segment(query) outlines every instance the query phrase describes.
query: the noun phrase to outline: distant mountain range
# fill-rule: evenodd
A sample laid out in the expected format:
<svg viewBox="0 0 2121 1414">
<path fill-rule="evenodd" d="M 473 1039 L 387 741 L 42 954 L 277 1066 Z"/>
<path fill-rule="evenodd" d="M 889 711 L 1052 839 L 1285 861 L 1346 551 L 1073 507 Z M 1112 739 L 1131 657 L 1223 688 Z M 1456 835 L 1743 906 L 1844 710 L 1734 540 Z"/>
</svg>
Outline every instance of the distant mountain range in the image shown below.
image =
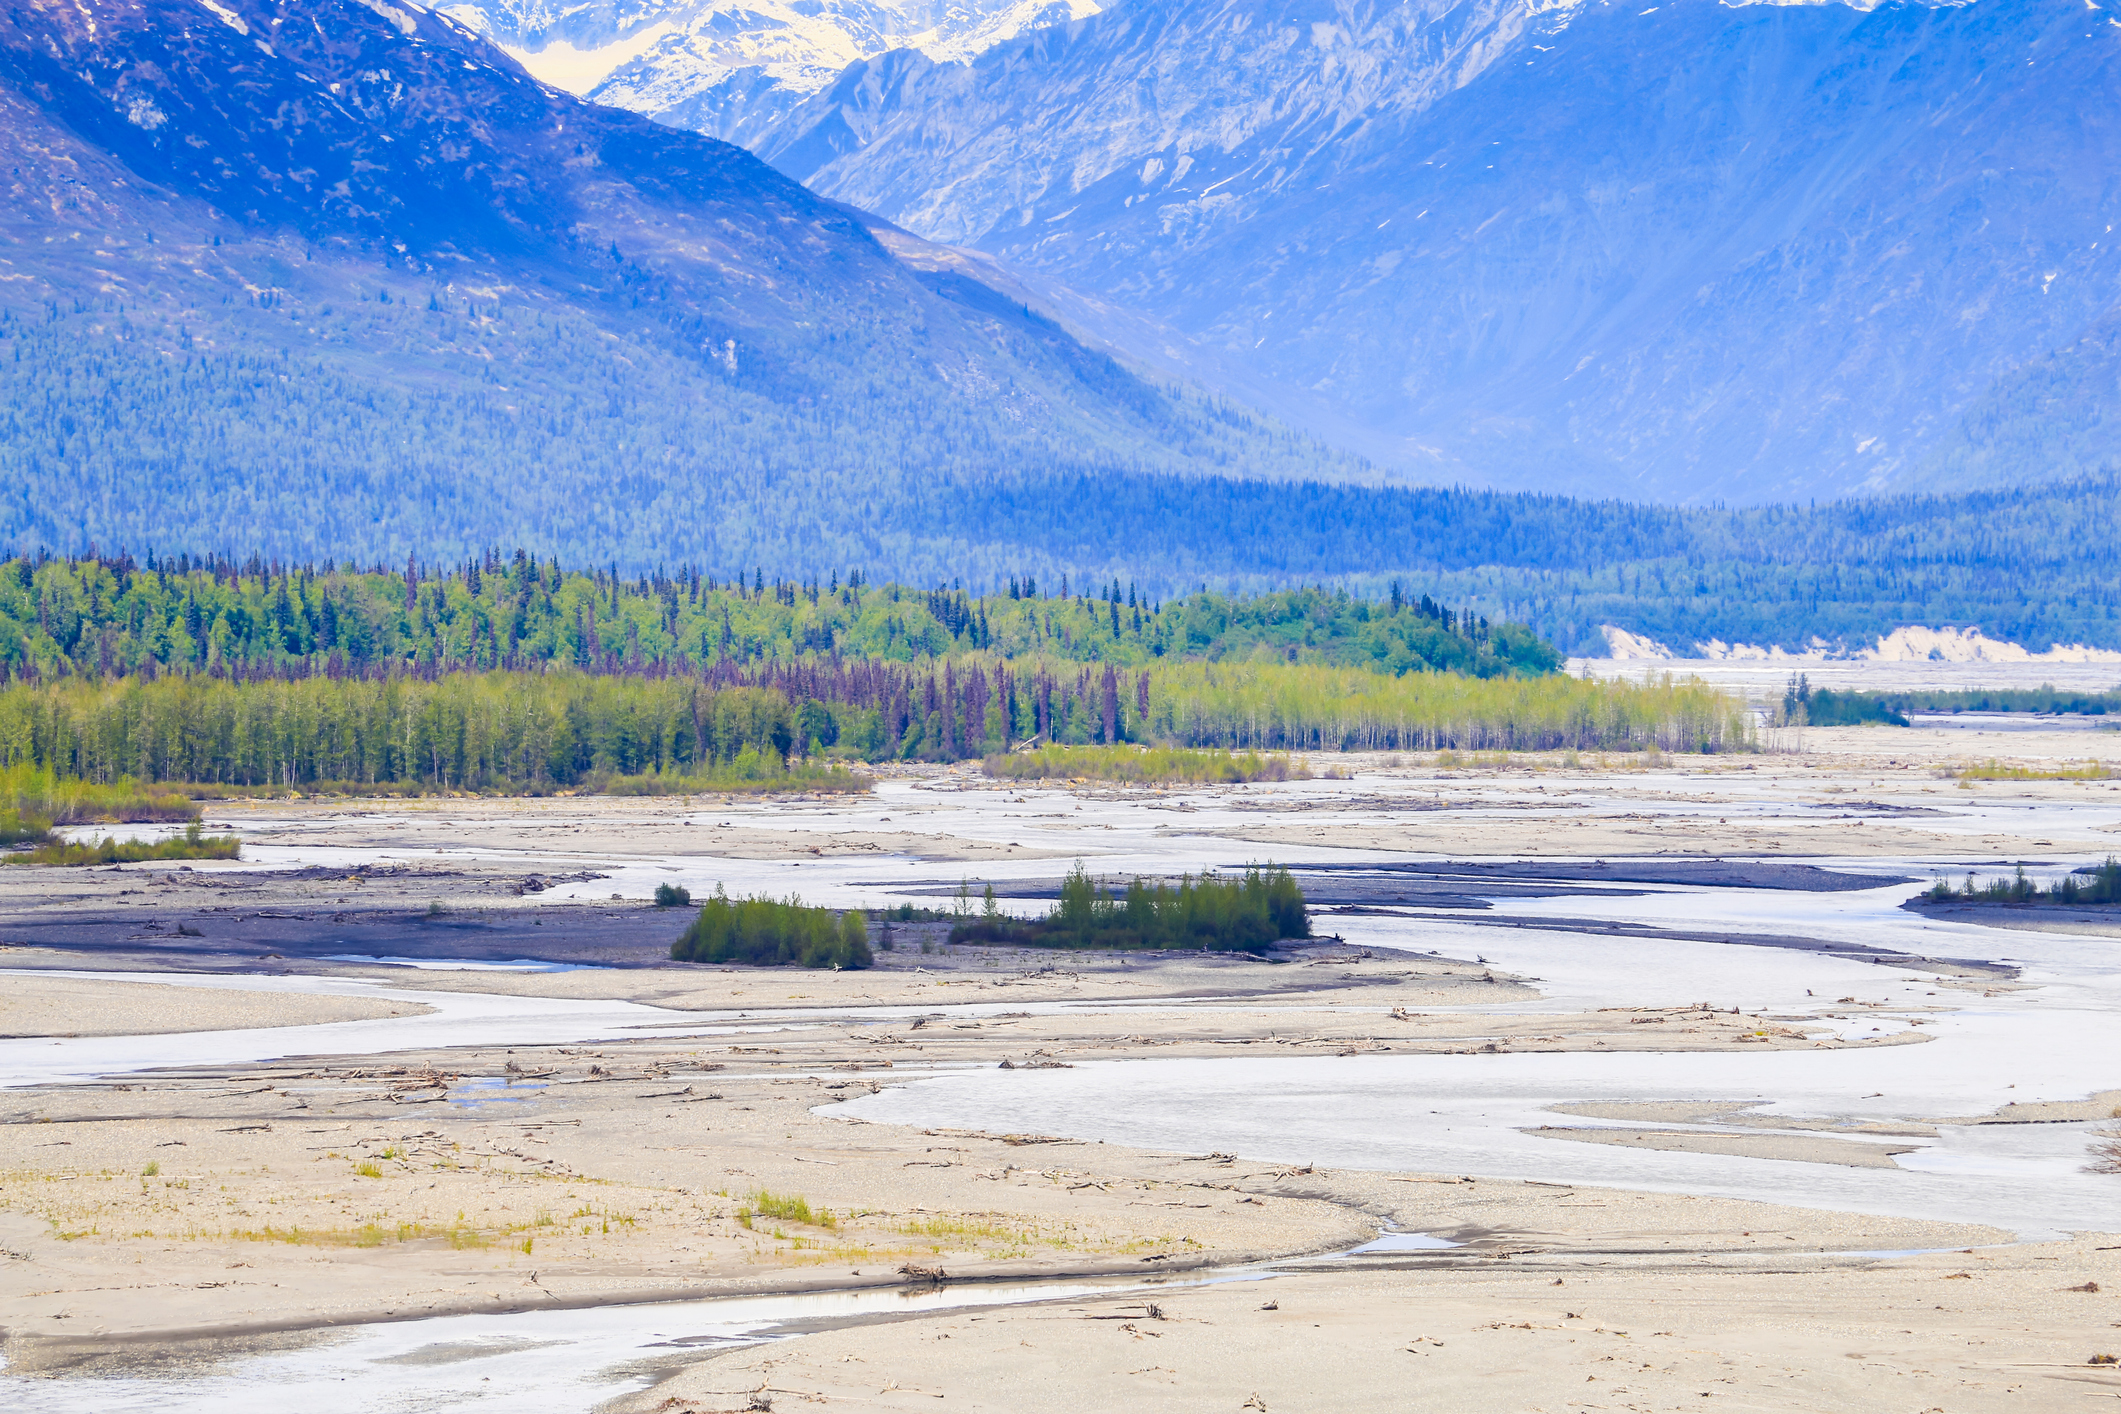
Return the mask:
<svg viewBox="0 0 2121 1414">
<path fill-rule="evenodd" d="M 1142 360 L 1222 386 L 1417 478 L 1702 504 L 2004 484 L 2092 469 L 2121 452 L 2111 404 L 2121 249 L 2110 226 L 2121 203 L 2121 15 L 2096 0 L 1976 0 L 1951 6 L 1478 0 L 1132 0 L 1084 20 L 1034 31 L 959 63 L 904 50 L 856 63 L 752 144 L 792 176 L 936 241 L 980 248 L 1024 275 L 1080 291 L 1069 317 Z"/>
<path fill-rule="evenodd" d="M 1527 622 L 1574 652 L 1598 646 L 1608 623 L 1672 644 L 1862 642 L 1906 624 L 1979 624 L 1994 638 L 2121 647 L 2116 475 L 2094 472 L 2112 454 L 2121 352 L 2104 215 L 2113 106 L 2037 97 L 2107 93 L 2105 21 L 2040 0 L 1931 9 L 1599 10 L 1377 10 L 1370 30 L 1300 11 L 1134 4 L 943 64 L 904 50 L 848 68 L 773 127 L 775 160 L 959 244 L 941 244 L 804 186 L 743 148 L 559 92 L 460 20 L 396 0 L 14 0 L 0 32 L 0 544 L 327 561 L 454 561 L 494 544 L 610 566 L 981 584 L 1130 581 L 1158 597 L 1212 584 L 1401 587 Z M 1735 512 L 1605 500 L 1613 489 L 1674 501 L 1930 482 L 2008 490 Z M 1595 488 L 1602 498 L 1379 485 L 1395 476 Z M 1254 415 L 1261 403 L 1397 460 L 1393 472 Z M 1573 63 L 1558 90 L 1533 70 Z"/>
<path fill-rule="evenodd" d="M 1039 559 L 1028 532 L 1000 523 L 936 540 L 929 504 L 1043 476 L 1356 475 L 1360 465 L 1198 397 L 1143 381 L 1075 340 L 967 261 L 816 196 L 742 149 L 554 92 L 453 19 L 390 0 L 16 0 L 0 17 L 0 537 L 19 545 L 258 549 L 336 559 L 518 542 L 578 559 L 871 567 L 946 578 Z"/>
</svg>

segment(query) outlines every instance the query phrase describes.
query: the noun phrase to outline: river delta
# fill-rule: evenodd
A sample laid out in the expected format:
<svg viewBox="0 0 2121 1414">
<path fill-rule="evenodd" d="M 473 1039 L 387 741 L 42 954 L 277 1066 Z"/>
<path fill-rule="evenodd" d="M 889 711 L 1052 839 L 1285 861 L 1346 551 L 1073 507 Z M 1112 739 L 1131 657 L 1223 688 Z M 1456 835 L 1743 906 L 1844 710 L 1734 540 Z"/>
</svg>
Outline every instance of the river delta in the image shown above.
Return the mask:
<svg viewBox="0 0 2121 1414">
<path fill-rule="evenodd" d="M 0 1388 L 10 1408 L 415 1410 L 1068 1409 L 2104 1408 L 2121 1378 L 2093 1358 L 2121 1350 L 2121 1175 L 2095 1170 L 2121 1102 L 2121 928 L 2099 915 L 1910 904 L 1936 878 L 2026 870 L 2042 880 L 2117 852 L 2121 789 L 2105 779 L 1961 782 L 1952 766 L 1993 757 L 2041 767 L 2098 756 L 2103 733 L 1815 728 L 1742 756 L 1315 757 L 1321 778 L 1241 786 L 1146 788 L 990 782 L 974 768 L 893 770 L 865 797 L 299 800 L 210 803 L 207 822 L 243 835 L 241 862 L 0 873 Z M 874 969 L 829 974 L 667 963 L 683 915 L 648 902 L 658 882 L 835 905 L 953 907 L 961 884 L 1034 911 L 1077 859 L 1104 876 L 1167 875 L 1271 859 L 1298 871 L 1320 936 L 1270 957 L 1063 953 L 948 945 L 946 924 L 896 923 Z"/>
</svg>

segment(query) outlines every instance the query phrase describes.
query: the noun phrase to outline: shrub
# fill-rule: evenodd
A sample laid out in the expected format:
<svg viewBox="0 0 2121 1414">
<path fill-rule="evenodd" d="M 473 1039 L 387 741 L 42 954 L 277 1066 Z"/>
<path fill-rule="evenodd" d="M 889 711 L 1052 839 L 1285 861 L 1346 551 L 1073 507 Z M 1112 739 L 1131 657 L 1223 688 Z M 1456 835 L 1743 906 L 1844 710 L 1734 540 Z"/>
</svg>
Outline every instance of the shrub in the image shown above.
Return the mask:
<svg viewBox="0 0 2121 1414">
<path fill-rule="evenodd" d="M 2108 904 L 2121 903 L 2121 862 L 2110 856 L 2101 864 L 2088 871 L 2078 871 L 2064 877 L 2049 893 L 2055 902 L 2067 904 Z M 2079 882 L 2078 872 L 2088 873 L 2089 877 L 2083 882 Z"/>
<path fill-rule="evenodd" d="M 17 806 L 0 807 L 0 847 L 10 847 L 27 844 L 47 845 L 58 842 L 51 830 L 49 819 L 32 815 L 25 815 Z"/>
<path fill-rule="evenodd" d="M 949 911 L 932 909 L 910 903 L 903 904 L 878 911 L 873 915 L 883 922 L 923 922 L 948 921 L 957 915 Z"/>
<path fill-rule="evenodd" d="M 107 784 L 57 777 L 52 770 L 19 763 L 0 771 L 0 810 L 11 810 L 23 818 L 43 820 L 52 825 L 74 825 L 104 822 L 133 823 L 167 823 L 196 820 L 200 808 L 187 797 L 168 788 L 155 788 L 161 793 L 151 793 L 128 778 Z"/>
<path fill-rule="evenodd" d="M 2021 864 L 2011 877 L 1979 883 L 1970 871 L 1962 886 L 1955 889 L 1945 878 L 1937 878 L 1921 897 L 1929 902 L 2044 903 L 2071 906 L 2121 904 L 2121 861 L 2110 855 L 2101 865 L 2069 874 L 2045 890 L 2030 881 Z"/>
<path fill-rule="evenodd" d="M 155 842 L 123 842 L 107 837 L 95 844 L 71 844 L 53 839 L 32 849 L 6 855 L 5 862 L 11 864 L 82 866 L 199 859 L 237 859 L 241 840 L 231 835 L 204 836 L 196 820 L 180 836 Z"/>
<path fill-rule="evenodd" d="M 657 885 L 654 895 L 654 901 L 657 907 L 685 906 L 691 904 L 691 896 L 687 888 L 664 882 Z"/>
<path fill-rule="evenodd" d="M 958 924 L 949 935 L 952 942 L 996 942 L 1055 947 L 1138 949 L 1142 948 L 1265 951 L 1279 940 L 1310 937 L 1311 929 L 1303 893 L 1286 869 L 1252 866 L 1236 879 L 1212 874 L 1182 877 L 1176 887 L 1134 879 L 1121 897 L 1099 886 L 1079 862 L 1063 883 L 1059 906 L 1045 919 L 1026 922 L 992 915 Z"/>
<path fill-rule="evenodd" d="M 790 965 L 814 968 L 865 968 L 873 961 L 867 941 L 865 920 L 859 910 L 838 914 L 829 908 L 804 906 L 794 895 L 782 902 L 766 896 L 732 900 L 719 884 L 691 926 L 671 947 L 672 959 L 710 963 L 732 962 L 761 965 Z"/>
<path fill-rule="evenodd" d="M 107 822 L 158 822 L 195 821 L 200 811 L 188 798 L 178 794 L 148 794 L 129 779 L 108 785 L 57 777 L 51 770 L 23 763 L 0 769 L 0 848 L 28 844 L 77 849 L 81 846 L 65 846 L 52 832 L 52 826 Z M 67 862 L 114 862 L 91 860 Z"/>
<path fill-rule="evenodd" d="M 1804 703 L 1806 724 L 1815 726 L 1887 725 L 1905 727 L 1911 725 L 1908 718 L 1872 693 L 1815 689 Z"/>
</svg>

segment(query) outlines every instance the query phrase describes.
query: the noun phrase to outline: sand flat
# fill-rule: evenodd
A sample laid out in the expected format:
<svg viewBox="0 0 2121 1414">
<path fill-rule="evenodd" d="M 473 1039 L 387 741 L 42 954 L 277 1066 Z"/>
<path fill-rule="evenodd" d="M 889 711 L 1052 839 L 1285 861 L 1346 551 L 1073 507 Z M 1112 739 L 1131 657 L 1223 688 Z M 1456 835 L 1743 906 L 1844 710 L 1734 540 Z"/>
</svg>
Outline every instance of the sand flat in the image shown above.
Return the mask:
<svg viewBox="0 0 2121 1414">
<path fill-rule="evenodd" d="M 2085 1361 L 2113 1346 L 2113 1297 L 2063 1289 L 2095 1278 L 2106 1291 L 2121 1277 L 2121 1263 L 2085 1243 L 1836 1267 L 1786 1261 L 1748 1270 L 1695 1261 L 1587 1266 L 1521 1259 L 1439 1269 L 1341 1270 L 1018 1309 L 950 1314 L 819 1334 L 794 1343 L 730 1352 L 617 1403 L 614 1414 L 755 1410 L 754 1392 L 787 1406 L 876 1411 L 945 1408 L 991 1414 L 1071 1414 L 1082 1409 L 1293 1409 L 1364 1414 L 1377 1410 L 1748 1409 L 1813 1414 L 1825 1409 L 2096 1410 L 2121 1397 L 2121 1373 Z"/>
<path fill-rule="evenodd" d="M 1542 1138 L 1689 1153 L 1725 1155 L 1744 1158 L 1876 1168 L 1895 1168 L 1892 1155 L 1914 1151 L 1919 1145 L 1876 1144 L 1827 1137 L 1774 1134 L 1736 1134 L 1670 1130 L 1640 1130 L 1546 1126 L 1524 1131 Z"/>
<path fill-rule="evenodd" d="M 355 997 L 310 995 L 268 990 L 249 991 L 98 979 L 21 975 L 0 977 L 0 1040 L 30 1037 L 104 1037 L 304 1026 L 333 1022 L 422 1015 L 433 1009 L 416 1002 Z"/>
</svg>

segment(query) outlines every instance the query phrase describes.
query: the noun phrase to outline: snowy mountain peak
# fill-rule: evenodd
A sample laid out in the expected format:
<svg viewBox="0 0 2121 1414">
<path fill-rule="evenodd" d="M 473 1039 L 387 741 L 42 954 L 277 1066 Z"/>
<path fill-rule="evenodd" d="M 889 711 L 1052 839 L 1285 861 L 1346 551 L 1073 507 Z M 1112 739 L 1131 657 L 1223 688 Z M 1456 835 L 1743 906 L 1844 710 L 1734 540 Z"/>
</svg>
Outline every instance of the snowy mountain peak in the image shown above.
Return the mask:
<svg viewBox="0 0 2121 1414">
<path fill-rule="evenodd" d="M 542 0 L 463 0 L 442 10 L 508 50 L 533 75 L 555 87 L 743 144 L 765 133 L 800 99 L 823 88 L 848 65 L 900 49 L 915 49 L 933 61 L 962 61 L 1022 33 L 1083 18 L 1101 10 L 1097 0 L 601 0 L 571 5 Z"/>
</svg>

